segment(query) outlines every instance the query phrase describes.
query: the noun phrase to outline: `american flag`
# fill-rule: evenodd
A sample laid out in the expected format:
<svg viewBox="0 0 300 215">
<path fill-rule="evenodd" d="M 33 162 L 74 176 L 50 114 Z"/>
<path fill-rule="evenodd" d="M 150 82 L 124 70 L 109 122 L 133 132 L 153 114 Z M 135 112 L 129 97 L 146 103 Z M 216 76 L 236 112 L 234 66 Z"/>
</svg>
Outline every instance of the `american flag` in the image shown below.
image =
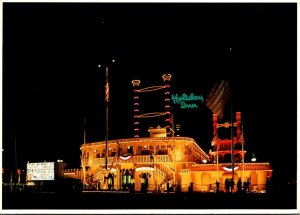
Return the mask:
<svg viewBox="0 0 300 215">
<path fill-rule="evenodd" d="M 214 86 L 208 95 L 206 99 L 206 104 L 208 108 L 220 118 L 222 118 L 225 104 L 228 99 L 230 95 L 229 86 L 228 81 L 223 80 L 219 80 Z"/>
<path fill-rule="evenodd" d="M 108 102 L 109 102 L 109 84 L 107 80 L 105 87 L 105 101 Z"/>
</svg>

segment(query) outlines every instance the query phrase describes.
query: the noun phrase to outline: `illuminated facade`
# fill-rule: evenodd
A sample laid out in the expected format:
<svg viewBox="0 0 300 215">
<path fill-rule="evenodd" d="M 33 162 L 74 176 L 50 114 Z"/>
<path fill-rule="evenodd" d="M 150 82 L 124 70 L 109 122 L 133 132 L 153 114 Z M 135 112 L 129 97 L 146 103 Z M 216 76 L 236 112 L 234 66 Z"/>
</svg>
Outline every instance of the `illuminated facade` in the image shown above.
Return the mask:
<svg viewBox="0 0 300 215">
<path fill-rule="evenodd" d="M 89 143 L 81 146 L 83 167 L 87 170 L 83 179 L 86 184 L 99 183 L 100 186 L 96 185 L 92 189 L 128 190 L 133 178 L 135 182 L 135 190 L 142 190 L 143 184 L 146 184 L 148 192 L 158 190 L 162 191 L 166 190 L 169 184 L 170 189 L 185 192 L 191 187 L 195 191 L 207 192 L 216 190 L 216 181 L 218 180 L 220 184 L 220 191 L 225 190 L 225 179 L 232 179 L 231 163 L 221 161 L 217 165 L 211 158 L 215 153 L 206 154 L 198 145 L 194 139 L 186 137 L 166 137 L 166 128 L 149 128 L 150 137 L 144 138 L 121 139 L 108 141 L 108 170 L 105 169 L 106 161 L 105 155 L 106 147 L 105 141 L 101 142 Z M 251 184 L 251 189 L 260 192 L 266 190 L 266 183 L 272 172 L 269 163 L 243 163 L 239 161 L 235 163 L 234 180 L 236 183 L 240 178 L 243 182 L 249 180 Z"/>
<path fill-rule="evenodd" d="M 210 158 L 197 144 L 194 139 L 185 137 L 166 137 L 166 128 L 149 128 L 150 138 L 139 138 L 112 140 L 108 142 L 109 151 L 108 156 L 108 172 L 105 168 L 105 164 L 106 160 L 105 155 L 106 146 L 105 142 L 99 142 L 82 145 L 81 149 L 82 153 L 82 163 L 88 171 L 86 175 L 90 176 L 93 175 L 93 180 L 100 180 L 101 189 L 126 189 L 130 186 L 132 179 L 134 179 L 136 191 L 141 188 L 143 182 L 148 184 L 148 190 L 157 190 L 166 189 L 168 182 L 170 187 L 176 184 L 180 185 L 185 184 L 191 184 L 187 176 L 191 174 L 191 170 L 193 165 L 205 162 Z M 88 181 L 91 180 L 87 178 L 84 180 Z"/>
<path fill-rule="evenodd" d="M 212 148 L 208 154 L 202 150 L 193 138 L 187 137 L 180 137 L 175 131 L 173 117 L 171 110 L 171 99 L 177 102 L 201 100 L 204 101 L 202 97 L 191 94 L 188 98 L 187 94 L 181 97 L 177 95 L 172 97 L 170 90 L 171 86 L 170 81 L 172 76 L 169 74 L 163 74 L 164 85 L 148 87 L 140 89 L 140 80 L 133 80 L 133 130 L 133 138 L 112 140 L 92 143 L 84 143 L 81 147 L 81 170 L 66 170 L 64 173 L 65 177 L 80 177 L 87 190 L 127 190 L 133 187 L 137 190 L 145 192 L 150 191 L 179 191 L 186 192 L 190 190 L 203 192 L 228 191 L 226 188 L 227 181 L 232 180 L 236 183 L 232 191 L 236 191 L 237 183 L 251 185 L 247 192 L 264 192 L 269 181 L 272 175 L 272 171 L 269 163 L 245 163 L 244 159 L 246 152 L 244 149 L 244 141 L 241 123 L 241 112 L 236 112 L 236 122 L 219 124 L 217 115 L 213 114 L 213 131 Z M 164 94 L 165 112 L 140 113 L 139 107 L 140 103 L 140 93 L 150 92 L 164 89 Z M 140 118 L 157 117 L 163 116 L 165 120 L 165 127 L 149 128 L 150 137 L 140 137 Z M 231 128 L 231 139 L 220 139 L 218 135 L 218 128 Z M 233 127 L 235 130 L 235 136 L 233 136 Z M 177 132 L 180 125 L 176 125 Z"/>
</svg>

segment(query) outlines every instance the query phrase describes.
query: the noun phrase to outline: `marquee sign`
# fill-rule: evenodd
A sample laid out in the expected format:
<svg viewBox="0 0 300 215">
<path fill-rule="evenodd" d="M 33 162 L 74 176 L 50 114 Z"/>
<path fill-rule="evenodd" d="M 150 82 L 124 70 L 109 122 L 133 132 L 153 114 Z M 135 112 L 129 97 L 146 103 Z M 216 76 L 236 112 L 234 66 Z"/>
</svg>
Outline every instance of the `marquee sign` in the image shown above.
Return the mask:
<svg viewBox="0 0 300 215">
<path fill-rule="evenodd" d="M 172 94 L 171 97 L 173 104 L 179 104 L 181 109 L 193 109 L 198 108 L 197 102 L 204 102 L 204 99 L 202 95 L 196 95 L 193 93 L 188 94 L 184 93 L 180 95 L 178 94 Z"/>
<path fill-rule="evenodd" d="M 27 171 L 26 178 L 27 176 L 27 181 L 37 181 L 50 180 L 54 180 L 55 174 L 54 162 L 42 162 L 40 163 L 27 163 Z"/>
</svg>

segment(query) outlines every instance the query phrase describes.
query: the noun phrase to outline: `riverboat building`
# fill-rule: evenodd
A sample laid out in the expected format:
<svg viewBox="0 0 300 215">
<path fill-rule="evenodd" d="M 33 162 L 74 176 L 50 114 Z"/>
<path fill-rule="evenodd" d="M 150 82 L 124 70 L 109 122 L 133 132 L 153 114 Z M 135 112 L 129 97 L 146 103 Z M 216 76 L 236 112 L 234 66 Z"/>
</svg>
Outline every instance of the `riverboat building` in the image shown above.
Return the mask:
<svg viewBox="0 0 300 215">
<path fill-rule="evenodd" d="M 213 138 L 211 142 L 212 148 L 207 154 L 193 138 L 175 135 L 174 126 L 171 111 L 170 74 L 164 74 L 163 78 L 165 85 L 156 87 L 139 88 L 140 84 L 140 80 L 133 80 L 133 94 L 134 120 L 133 124 L 134 130 L 133 138 L 109 140 L 100 142 L 88 143 L 82 144 L 80 148 L 81 152 L 81 170 L 64 170 L 65 177 L 75 177 L 80 175 L 85 190 L 126 190 L 134 188 L 135 191 L 150 192 L 180 191 L 185 192 L 191 191 L 198 192 L 204 192 L 229 191 L 227 187 L 227 181 L 233 180 L 234 184 L 240 183 L 250 185 L 247 192 L 265 192 L 272 175 L 272 170 L 269 163 L 245 162 L 244 138 L 242 133 L 241 112 L 236 112 L 235 122 L 229 123 L 218 123 L 218 117 L 214 113 L 212 119 L 213 129 Z M 139 109 L 140 93 L 147 92 L 154 90 L 164 90 L 165 98 L 165 111 L 162 113 L 155 113 L 141 114 Z M 153 117 L 157 115 L 165 118 L 165 123 L 164 127 L 148 128 L 149 137 L 140 137 L 140 118 Z M 231 126 L 235 128 L 235 134 L 229 139 L 222 139 L 218 137 L 218 129 L 222 127 L 227 128 Z"/>
</svg>

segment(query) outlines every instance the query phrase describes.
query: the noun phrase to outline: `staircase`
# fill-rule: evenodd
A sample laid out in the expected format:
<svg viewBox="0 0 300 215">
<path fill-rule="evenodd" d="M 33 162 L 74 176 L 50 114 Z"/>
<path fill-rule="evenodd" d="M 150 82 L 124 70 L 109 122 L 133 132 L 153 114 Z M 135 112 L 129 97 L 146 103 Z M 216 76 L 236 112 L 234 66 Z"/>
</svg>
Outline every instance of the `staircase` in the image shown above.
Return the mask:
<svg viewBox="0 0 300 215">
<path fill-rule="evenodd" d="M 161 160 L 158 156 L 154 155 L 153 155 L 155 159 L 156 174 L 158 176 L 161 178 L 162 178 L 162 182 L 159 185 L 159 190 L 161 190 L 163 185 L 170 181 L 174 179 L 174 176 L 175 172 L 174 168 L 170 166 L 165 162 L 161 161 Z"/>
</svg>

